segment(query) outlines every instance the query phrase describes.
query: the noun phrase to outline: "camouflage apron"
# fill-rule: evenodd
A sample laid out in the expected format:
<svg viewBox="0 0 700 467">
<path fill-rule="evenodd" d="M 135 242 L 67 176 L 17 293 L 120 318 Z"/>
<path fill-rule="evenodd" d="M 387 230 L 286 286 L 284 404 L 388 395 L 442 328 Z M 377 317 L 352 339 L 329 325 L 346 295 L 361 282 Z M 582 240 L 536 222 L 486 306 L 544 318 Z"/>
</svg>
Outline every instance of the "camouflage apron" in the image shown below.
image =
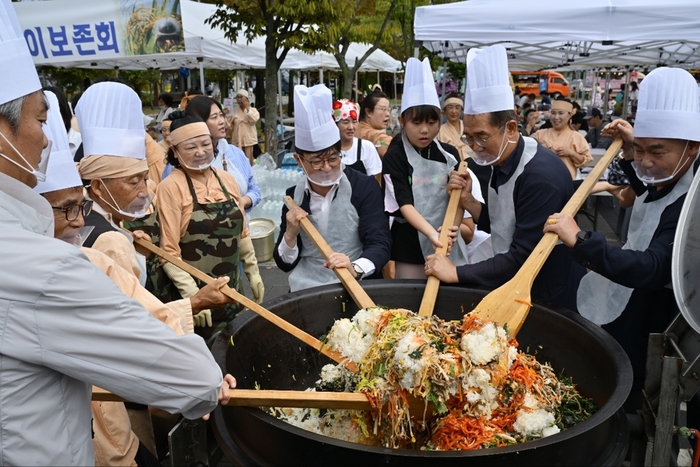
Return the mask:
<svg viewBox="0 0 700 467">
<path fill-rule="evenodd" d="M 226 197 L 226 201 L 204 204 L 199 203 L 190 177 L 185 173 L 186 178 L 193 201 L 193 211 L 185 233 L 179 243 L 182 259 L 186 262 L 213 277 L 229 276 L 229 286 L 242 292 L 239 271 L 239 249 L 238 245 L 243 228 L 243 214 L 214 169 L 211 169 Z M 240 309 L 240 305 L 232 304 L 220 309 L 212 309 L 212 327 L 197 327 L 194 331 L 206 340 L 215 333 L 223 329 L 235 316 Z M 195 279 L 201 289 L 205 284 Z"/>
</svg>

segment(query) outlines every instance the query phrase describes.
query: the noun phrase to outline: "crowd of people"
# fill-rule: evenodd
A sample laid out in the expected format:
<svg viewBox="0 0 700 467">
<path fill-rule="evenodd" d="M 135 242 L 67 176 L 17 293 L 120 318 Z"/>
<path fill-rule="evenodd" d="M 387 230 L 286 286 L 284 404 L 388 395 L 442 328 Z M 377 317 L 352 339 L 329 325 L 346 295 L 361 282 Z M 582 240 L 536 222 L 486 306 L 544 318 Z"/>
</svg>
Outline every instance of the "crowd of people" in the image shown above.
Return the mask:
<svg viewBox="0 0 700 467">
<path fill-rule="evenodd" d="M 265 292 L 249 231 L 248 213 L 263 197 L 251 171 L 259 112 L 250 105 L 248 90 L 238 91 L 236 109 L 229 117 L 216 98 L 189 94 L 177 109 L 170 95 L 160 95 L 155 140 L 145 132 L 139 95 L 127 85 L 112 80 L 93 84 L 70 106 L 59 88 L 42 89 L 10 0 L 0 1 L 0 60 L 8 71 L 0 76 L 0 300 L 2 344 L 0 351 L 2 401 L 0 455 L 7 464 L 102 465 L 159 465 L 151 414 L 160 410 L 191 418 L 204 417 L 220 403 L 227 403 L 236 381 L 232 375 L 223 375 L 205 344 L 233 320 L 241 307 L 220 291 L 225 285 L 243 292 L 241 275 L 246 275 L 256 302 L 262 303 Z M 498 287 L 512 278 L 546 231 L 561 237 L 532 286 L 532 298 L 575 310 L 613 334 L 631 359 L 637 386 L 643 377 L 647 335 L 662 331 L 677 311 L 670 284 L 671 247 L 683 200 L 699 163 L 700 113 L 695 79 L 682 69 L 662 68 L 650 72 L 634 95 L 636 126 L 620 118 L 609 124 L 596 106 L 584 113 L 569 100 L 530 95 L 516 99 L 510 85 L 506 50 L 499 45 L 469 52 L 465 96 L 452 93 L 439 100 L 429 60 L 408 59 L 399 120 L 402 130 L 393 137 L 385 132 L 391 116 L 390 100 L 377 88 L 359 104 L 345 98 L 334 102 L 325 85 L 294 87 L 295 128 L 294 157 L 301 171 L 299 182 L 286 190 L 297 206 L 282 209 L 280 231 L 272 256 L 288 277 L 290 292 L 338 282 L 334 269 L 345 268 L 358 280 L 439 278 L 442 282 Z M 615 138 L 622 138 L 625 150 L 610 171 L 609 185 L 633 211 L 628 242 L 622 248 L 608 244 L 602 234 L 582 230 L 573 217 L 559 214 L 591 160 L 591 149 L 607 148 Z M 208 285 L 138 245 L 147 240 L 216 279 Z M 451 191 L 460 190 L 459 206 L 444 246 L 439 232 Z M 300 225 L 306 217 L 334 249 L 330 258 L 322 257 Z M 90 402 L 97 387 L 120 395 L 132 402 Z M 550 128 L 539 128 L 539 112 L 549 112 Z M 454 171 L 462 160 L 469 164 L 465 172 Z M 449 254 L 435 254 L 435 250 L 449 245 Z"/>
</svg>

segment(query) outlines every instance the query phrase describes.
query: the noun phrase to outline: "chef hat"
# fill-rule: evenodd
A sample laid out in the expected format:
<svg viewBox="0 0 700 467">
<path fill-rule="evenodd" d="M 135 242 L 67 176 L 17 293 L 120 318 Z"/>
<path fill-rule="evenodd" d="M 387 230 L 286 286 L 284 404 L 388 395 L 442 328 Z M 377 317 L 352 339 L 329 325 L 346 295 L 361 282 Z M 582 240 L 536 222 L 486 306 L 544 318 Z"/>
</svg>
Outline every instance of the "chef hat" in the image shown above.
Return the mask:
<svg viewBox="0 0 700 467">
<path fill-rule="evenodd" d="M 404 82 L 404 89 L 401 106 L 401 114 L 409 108 L 422 105 L 431 105 L 440 109 L 440 103 L 435 87 L 434 80 L 430 64 L 426 57 L 422 62 L 415 58 L 409 58 L 406 66 Z"/>
<path fill-rule="evenodd" d="M 49 106 L 46 123 L 43 127 L 44 132 L 48 139 L 52 142 L 51 153 L 48 163 L 46 175 L 46 181 L 38 183 L 34 190 L 41 194 L 68 188 L 82 186 L 82 182 L 74 162 L 69 146 L 67 135 L 62 117 L 60 113 L 58 100 L 55 94 L 49 91 L 45 91 Z"/>
<path fill-rule="evenodd" d="M 303 151 L 316 152 L 329 148 L 340 140 L 340 132 L 329 111 L 332 107 L 332 93 L 323 83 L 309 88 L 303 85 L 297 85 L 294 89 L 295 129 L 295 146 Z"/>
<path fill-rule="evenodd" d="M 467 82 L 465 95 L 464 114 L 473 115 L 514 109 L 514 102 L 513 91 L 510 85 L 510 77 L 506 52 L 504 47 L 500 45 L 494 45 L 483 49 L 470 49 L 467 58 Z"/>
<path fill-rule="evenodd" d="M 106 155 L 124 157 L 136 159 L 145 159 L 145 132 L 143 123 L 142 104 L 137 94 L 129 87 L 123 84 L 115 82 L 102 82 L 90 86 L 83 94 L 75 110 L 82 138 L 84 152 L 85 156 L 98 155 Z"/>
<path fill-rule="evenodd" d="M 25 40 L 15 11 L 10 0 L 0 0 L 0 68 L 2 72 L 0 76 L 0 105 L 42 89 L 41 84 Z"/>
<path fill-rule="evenodd" d="M 667 138 L 700 141 L 700 113 L 698 97 L 698 86 L 692 75 L 684 69 L 663 67 L 656 69 L 647 75 L 640 85 L 637 111 L 635 119 L 634 137 Z"/>
</svg>

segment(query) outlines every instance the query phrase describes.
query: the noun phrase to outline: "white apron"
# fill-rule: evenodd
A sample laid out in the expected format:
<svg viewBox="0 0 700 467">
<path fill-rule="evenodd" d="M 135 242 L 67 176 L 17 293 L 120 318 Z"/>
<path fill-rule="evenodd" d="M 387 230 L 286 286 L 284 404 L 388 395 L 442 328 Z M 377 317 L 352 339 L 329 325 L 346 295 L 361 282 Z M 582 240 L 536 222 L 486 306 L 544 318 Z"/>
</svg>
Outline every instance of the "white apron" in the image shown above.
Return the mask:
<svg viewBox="0 0 700 467">
<path fill-rule="evenodd" d="M 331 203 L 327 225 L 324 229 L 319 224 L 315 215 L 309 214 L 308 218 L 335 252 L 345 253 L 353 261 L 357 260 L 363 252 L 363 247 L 358 233 L 359 225 L 359 216 L 356 209 L 351 203 L 352 187 L 346 175 L 343 173 L 335 197 Z M 300 234 L 303 248 L 300 252 L 301 258 L 289 276 L 290 290 L 293 292 L 313 287 L 340 282 L 333 270 L 323 266 L 325 260 L 309 237 L 302 230 Z M 295 188 L 294 199 L 297 205 L 301 206 L 304 197 L 306 182 L 306 178 L 302 178 Z"/>
<path fill-rule="evenodd" d="M 507 182 L 498 187 L 498 193 L 489 185 L 488 205 L 491 228 L 491 240 L 494 254 L 502 254 L 507 252 L 510 247 L 515 229 L 516 220 L 513 196 L 514 189 L 517 179 L 523 172 L 525 167 L 533 158 L 537 150 L 537 141 L 529 137 L 522 137 L 524 141 L 524 149 L 521 158 L 513 174 Z"/>
<path fill-rule="evenodd" d="M 449 198 L 446 192 L 450 172 L 456 169 L 458 162 L 454 156 L 443 149 L 440 143 L 435 139 L 438 149 L 446 159 L 447 163 L 425 159 L 417 152 L 407 139 L 402 133 L 402 140 L 409 164 L 413 167 L 412 182 L 412 190 L 415 208 L 435 229 L 442 226 Z M 457 235 L 457 243 L 451 248 L 450 259 L 455 266 L 467 265 L 466 245 L 461 235 Z M 419 241 L 424 258 L 435 253 L 435 248 L 426 236 L 418 232 Z"/>
<path fill-rule="evenodd" d="M 581 315 L 599 325 L 610 323 L 619 317 L 626 307 L 634 289 L 617 284 L 595 272 L 590 271 L 581 279 L 577 294 L 577 306 Z M 670 193 L 659 200 L 643 203 L 645 196 L 637 197 L 634 204 L 629 226 L 628 240 L 622 249 L 640 251 L 647 250 L 660 221 L 660 217 L 665 209 L 687 192 L 693 179 L 692 166 L 678 181 Z"/>
</svg>

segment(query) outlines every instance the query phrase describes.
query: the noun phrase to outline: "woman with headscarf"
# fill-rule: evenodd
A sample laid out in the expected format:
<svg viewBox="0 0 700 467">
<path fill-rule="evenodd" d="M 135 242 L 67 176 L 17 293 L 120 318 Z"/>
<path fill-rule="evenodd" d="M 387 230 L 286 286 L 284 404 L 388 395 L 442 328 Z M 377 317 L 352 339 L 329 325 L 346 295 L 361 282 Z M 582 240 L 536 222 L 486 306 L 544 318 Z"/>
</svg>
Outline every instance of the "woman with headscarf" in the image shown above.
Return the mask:
<svg viewBox="0 0 700 467">
<path fill-rule="evenodd" d="M 440 142 L 449 144 L 458 150 L 462 160 L 466 160 L 469 156 L 468 151 L 469 147 L 463 139 L 463 123 L 461 119 L 464 108 L 463 104 L 464 100 L 458 93 L 450 93 L 442 103 L 442 113 L 447 118 L 446 122 L 442 124 L 438 133 L 437 138 Z"/>
<path fill-rule="evenodd" d="M 248 236 L 243 209 L 239 206 L 240 193 L 234 177 L 228 172 L 211 167 L 214 157 L 214 145 L 207 124 L 195 116 L 186 116 L 173 120 L 170 136 L 171 146 L 167 156 L 169 163 L 175 167 L 170 175 L 162 181 L 157 190 L 159 199 L 160 247 L 213 277 L 228 276 L 230 287 L 240 289 L 239 260 L 241 239 Z M 224 308 L 212 309 L 208 315 L 203 310 L 205 325 L 197 328 L 196 332 L 206 339 L 225 327 L 234 317 L 239 309 L 238 305 L 229 305 Z M 189 297 L 195 294 L 202 285 L 188 274 L 168 262 L 162 267 L 176 286 L 182 297 Z"/>
<path fill-rule="evenodd" d="M 558 99 L 553 102 L 552 109 L 550 113 L 550 121 L 552 124 L 552 128 L 542 129 L 536 132 L 533 136 L 541 144 L 556 153 L 565 164 L 573 180 L 577 178 L 578 169 L 584 167 L 593 160 L 590 151 L 588 144 L 584 137 L 570 126 L 570 122 L 574 112 L 574 108 L 571 102 L 566 99 Z"/>
<path fill-rule="evenodd" d="M 258 142 L 256 123 L 260 118 L 258 110 L 251 106 L 248 91 L 244 89 L 240 89 L 237 93 L 236 98 L 237 107 L 234 108 L 232 119 L 233 129 L 231 143 L 235 146 L 239 147 L 245 154 L 251 166 L 254 164 L 253 148 Z"/>
<path fill-rule="evenodd" d="M 341 152 L 342 161 L 345 166 L 359 171 L 367 175 L 375 176 L 378 182 L 381 180 L 382 162 L 373 144 L 369 141 L 355 137 L 358 121 L 359 109 L 357 104 L 347 99 L 341 99 L 333 103 L 333 118 L 340 132 Z"/>
</svg>

